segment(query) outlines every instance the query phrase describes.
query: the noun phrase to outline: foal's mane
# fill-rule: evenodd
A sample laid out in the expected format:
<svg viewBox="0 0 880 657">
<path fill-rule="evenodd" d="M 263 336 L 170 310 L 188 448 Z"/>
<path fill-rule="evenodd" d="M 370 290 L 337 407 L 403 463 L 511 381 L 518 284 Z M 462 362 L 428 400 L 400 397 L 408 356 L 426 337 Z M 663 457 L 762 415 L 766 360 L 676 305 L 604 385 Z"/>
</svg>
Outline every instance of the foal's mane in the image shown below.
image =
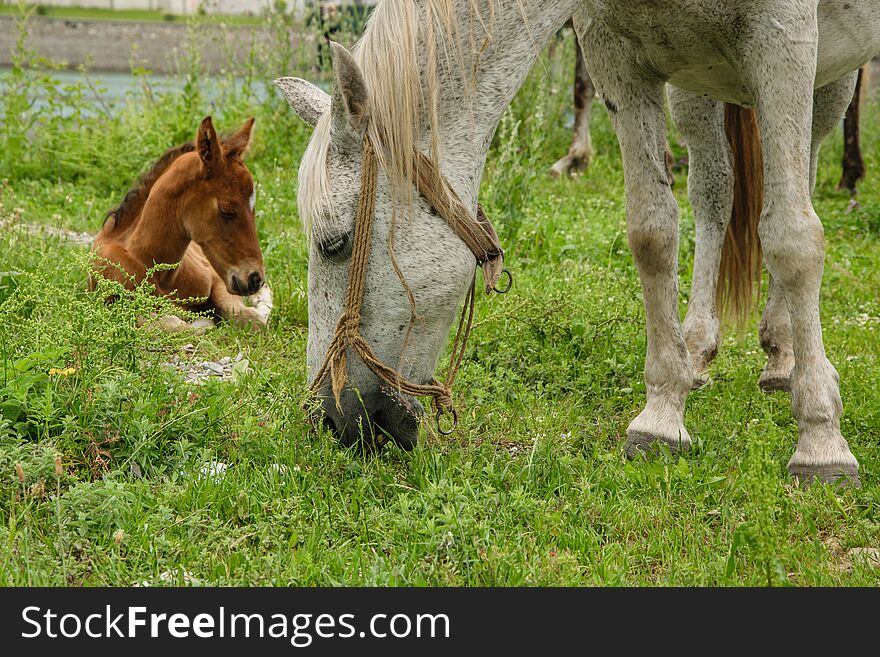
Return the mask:
<svg viewBox="0 0 880 657">
<path fill-rule="evenodd" d="M 381 0 L 371 15 L 361 39 L 351 51 L 363 75 L 369 97 L 370 120 L 367 129 L 381 167 L 388 178 L 395 207 L 412 207 L 414 197 L 411 176 L 414 159 L 413 149 L 423 128 L 439 125 L 441 75 L 457 84 L 460 80 L 462 100 L 468 101 L 472 94 L 479 57 L 490 43 L 498 0 Z M 300 216 L 306 228 L 321 232 L 323 219 L 334 214 L 326 164 L 330 143 L 331 112 L 326 112 L 318 121 L 300 166 L 298 202 Z M 432 129 L 428 155 L 437 163 L 442 149 L 438 132 Z M 477 26 L 466 34 L 464 24 Z"/>
<path fill-rule="evenodd" d="M 133 187 L 127 192 L 119 206 L 107 212 L 104 222 L 105 227 L 113 230 L 117 230 L 128 226 L 138 217 L 144 206 L 152 188 L 156 182 L 179 157 L 195 150 L 195 145 L 191 141 L 181 145 L 168 149 L 154 163 L 137 181 Z M 107 225 L 110 220 L 114 222 L 112 226 Z"/>
</svg>

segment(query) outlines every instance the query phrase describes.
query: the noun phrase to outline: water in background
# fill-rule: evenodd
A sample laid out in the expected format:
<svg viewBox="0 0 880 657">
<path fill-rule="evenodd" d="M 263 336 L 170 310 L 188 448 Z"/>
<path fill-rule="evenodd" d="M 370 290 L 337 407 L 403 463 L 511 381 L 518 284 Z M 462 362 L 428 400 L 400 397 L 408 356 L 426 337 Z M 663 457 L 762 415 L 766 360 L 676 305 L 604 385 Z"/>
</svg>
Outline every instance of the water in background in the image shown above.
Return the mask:
<svg viewBox="0 0 880 657">
<path fill-rule="evenodd" d="M 116 108 L 123 105 L 127 96 L 131 94 L 143 95 L 146 85 L 154 95 L 166 93 L 182 93 L 185 81 L 177 77 L 152 74 L 146 77 L 135 76 L 129 73 L 113 72 L 84 72 L 67 70 L 51 71 L 50 75 L 56 82 L 57 88 L 62 89 L 66 86 L 80 84 L 85 88 L 86 98 L 93 100 L 93 108 L 90 113 L 108 112 L 112 114 Z M 219 96 L 223 88 L 230 83 L 228 78 L 217 78 L 206 76 L 201 81 L 205 99 L 208 103 Z M 265 99 L 269 93 L 277 93 L 271 81 L 252 83 L 252 91 L 259 100 Z M 46 92 L 42 89 L 36 103 L 37 107 L 47 107 Z M 237 92 L 243 88 L 244 80 L 236 77 L 232 82 Z M 66 116 L 73 112 L 72 108 L 61 107 L 57 109 L 61 115 Z M 0 76 L 9 70 L 0 68 Z"/>
</svg>

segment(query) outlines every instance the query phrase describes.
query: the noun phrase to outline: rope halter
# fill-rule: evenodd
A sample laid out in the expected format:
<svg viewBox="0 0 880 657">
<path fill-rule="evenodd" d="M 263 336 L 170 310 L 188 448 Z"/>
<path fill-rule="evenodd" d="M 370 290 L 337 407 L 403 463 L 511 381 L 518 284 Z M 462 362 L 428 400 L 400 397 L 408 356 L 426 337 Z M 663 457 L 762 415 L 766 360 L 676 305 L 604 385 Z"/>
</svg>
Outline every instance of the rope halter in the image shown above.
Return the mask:
<svg viewBox="0 0 880 657">
<path fill-rule="evenodd" d="M 327 354 L 311 386 L 312 392 L 317 393 L 329 374 L 336 407 L 341 412 L 341 395 L 348 378 L 346 354 L 350 348 L 377 377 L 399 392 L 416 397 L 431 396 L 440 434 L 449 435 L 458 423 L 452 397 L 452 386 L 463 359 L 468 339 L 473 325 L 476 277 L 475 273 L 465 300 L 452 350 L 451 361 L 443 384 L 433 377 L 428 384 L 418 384 L 407 380 L 401 373 L 382 362 L 360 332 L 361 313 L 366 275 L 371 247 L 378 168 L 378 160 L 373 146 L 366 132 L 363 138 L 361 179 L 345 308 L 339 319 Z M 486 293 L 505 293 L 511 288 L 512 276 L 503 267 L 503 252 L 494 227 L 479 205 L 476 218 L 471 214 L 432 160 L 415 148 L 412 178 L 418 190 L 470 249 L 483 271 Z M 444 431 L 440 419 L 444 413 L 452 416 L 452 427 Z M 500 290 L 496 286 L 503 273 L 508 276 L 508 285 Z"/>
</svg>

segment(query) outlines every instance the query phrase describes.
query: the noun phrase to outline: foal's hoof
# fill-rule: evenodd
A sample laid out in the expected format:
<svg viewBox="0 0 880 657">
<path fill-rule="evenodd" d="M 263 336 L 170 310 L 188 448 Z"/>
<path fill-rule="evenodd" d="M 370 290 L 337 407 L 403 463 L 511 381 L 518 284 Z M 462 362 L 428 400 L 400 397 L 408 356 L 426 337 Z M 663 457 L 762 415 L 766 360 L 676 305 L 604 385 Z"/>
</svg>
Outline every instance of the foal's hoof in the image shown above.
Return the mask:
<svg viewBox="0 0 880 657">
<path fill-rule="evenodd" d="M 860 488 L 861 484 L 858 472 L 858 466 L 851 464 L 834 464 L 830 465 L 801 465 L 789 466 L 789 473 L 799 487 L 806 488 L 816 482 L 834 485 L 839 488 Z"/>
<path fill-rule="evenodd" d="M 624 444 L 624 451 L 628 458 L 634 459 L 640 456 L 649 456 L 656 452 L 661 444 L 666 445 L 673 454 L 684 453 L 690 448 L 691 442 L 689 438 L 675 441 L 638 431 L 629 431 Z"/>
<path fill-rule="evenodd" d="M 253 308 L 249 307 L 245 307 L 242 311 L 234 316 L 234 323 L 242 327 L 250 328 L 255 331 L 258 331 L 266 328 L 267 324 L 267 319 L 259 312 Z"/>
</svg>

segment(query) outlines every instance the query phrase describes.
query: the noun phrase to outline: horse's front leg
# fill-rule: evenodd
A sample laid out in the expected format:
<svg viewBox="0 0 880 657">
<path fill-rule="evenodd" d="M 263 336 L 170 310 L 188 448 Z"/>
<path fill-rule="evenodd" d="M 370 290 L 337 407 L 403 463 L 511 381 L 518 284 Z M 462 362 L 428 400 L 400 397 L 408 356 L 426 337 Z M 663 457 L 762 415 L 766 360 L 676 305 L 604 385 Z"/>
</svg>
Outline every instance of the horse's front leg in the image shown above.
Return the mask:
<svg viewBox="0 0 880 657">
<path fill-rule="evenodd" d="M 790 381 L 793 413 L 798 423 L 799 438 L 796 450 L 788 465 L 789 473 L 802 483 L 813 480 L 832 481 L 847 477 L 851 483 L 858 484 L 858 464 L 840 430 L 841 403 L 837 372 L 825 355 L 819 312 L 819 299 L 824 257 L 824 238 L 822 225 L 813 208 L 810 197 L 810 156 L 813 85 L 815 74 L 817 33 L 816 4 L 804 1 L 783 15 L 755 16 L 751 33 L 754 42 L 742 44 L 744 76 L 747 84 L 757 92 L 756 106 L 764 151 L 765 203 L 759 228 L 759 233 L 767 266 L 789 311 L 795 364 Z"/>
<path fill-rule="evenodd" d="M 662 84 L 653 84 L 633 93 L 608 98 L 612 119 L 621 148 L 625 179 L 628 242 L 641 280 L 647 327 L 647 348 L 645 370 L 647 401 L 645 408 L 628 427 L 625 448 L 631 457 L 658 441 L 668 445 L 673 451 L 686 450 L 692 441 L 684 426 L 685 401 L 694 377 L 689 353 L 683 337 L 678 307 L 677 255 L 678 251 L 678 207 L 668 182 L 665 163 L 665 121 Z"/>
<path fill-rule="evenodd" d="M 667 445 L 674 452 L 688 449 L 692 440 L 684 426 L 685 401 L 693 380 L 691 361 L 682 333 L 678 305 L 677 257 L 678 247 L 678 208 L 667 177 L 665 154 L 666 125 L 664 107 L 664 90 L 662 81 L 644 79 L 636 67 L 626 67 L 624 62 L 638 62 L 630 46 L 591 21 L 579 22 L 576 17 L 575 24 L 579 31 L 586 61 L 607 108 L 620 145 L 624 170 L 628 242 L 641 280 L 647 327 L 647 346 L 645 372 L 647 395 L 646 406 L 628 427 L 625 448 L 626 454 L 632 457 L 658 443 Z"/>
<path fill-rule="evenodd" d="M 672 117 L 688 147 L 688 195 L 694 212 L 696 237 L 692 284 L 684 325 L 684 336 L 694 369 L 694 389 L 707 383 L 709 365 L 716 355 L 720 341 L 720 324 L 716 304 L 716 295 L 722 247 L 731 217 L 733 198 L 734 175 L 731 150 L 724 131 L 724 104 L 668 85 L 667 90 Z"/>
</svg>

